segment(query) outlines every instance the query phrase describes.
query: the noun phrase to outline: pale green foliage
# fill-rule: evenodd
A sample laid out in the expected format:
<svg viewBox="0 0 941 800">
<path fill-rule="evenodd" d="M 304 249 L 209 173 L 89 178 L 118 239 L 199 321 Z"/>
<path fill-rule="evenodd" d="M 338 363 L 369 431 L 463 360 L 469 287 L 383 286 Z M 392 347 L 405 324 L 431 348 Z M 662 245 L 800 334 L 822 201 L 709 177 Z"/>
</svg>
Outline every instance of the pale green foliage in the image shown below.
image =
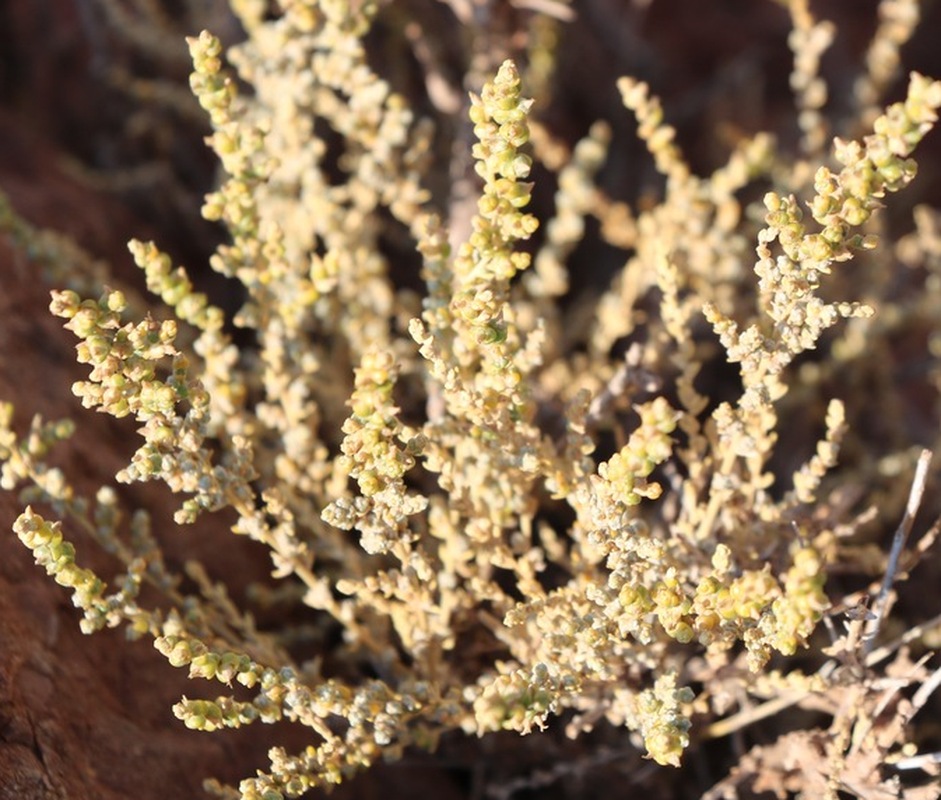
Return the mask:
<svg viewBox="0 0 941 800">
<path fill-rule="evenodd" d="M 247 800 L 295 797 L 312 787 L 334 784 L 408 746 L 432 747 L 446 730 L 528 732 L 569 711 L 572 736 L 603 718 L 632 730 L 654 761 L 676 766 L 694 734 L 692 712 L 710 702 L 683 685 L 693 655 L 726 664 L 740 647 L 757 683 L 773 653 L 789 656 L 805 645 L 831 601 L 825 590 L 828 566 L 838 557 L 834 520 L 813 513 L 847 427 L 842 400 L 829 400 L 822 439 L 776 496 L 769 462 L 779 441 L 779 404 L 791 388 L 789 366 L 843 318 L 869 318 L 875 310 L 854 297 L 823 299 L 830 272 L 878 243 L 866 226 L 886 194 L 904 188 L 916 174 L 911 152 L 937 119 L 941 84 L 913 74 L 905 101 L 890 107 L 861 141 L 835 141 L 833 168 L 819 163 L 811 182 L 793 187 L 776 177 L 786 159 L 765 133 L 743 140 L 709 179 L 692 174 L 648 85 L 625 77 L 617 84 L 666 183 L 663 199 L 635 217 L 599 198 L 589 177 L 603 165 L 609 130 L 599 124 L 560 167 L 557 213 L 534 260 L 520 246 L 538 230 L 530 204 L 532 102 L 514 62 L 505 61 L 469 105 L 480 191 L 468 238 L 454 247 L 424 185 L 430 130 L 368 65 L 363 44 L 376 4 L 296 1 L 268 22 L 261 3 L 233 2 L 250 38 L 226 55 L 256 94 L 240 95 L 219 41 L 206 31 L 189 41 L 194 65 L 191 87 L 214 127 L 209 140 L 227 176 L 202 209 L 206 219 L 224 222 L 231 240 L 211 258 L 212 268 L 240 282 L 247 300 L 233 322 L 256 333 L 253 346 L 240 353 L 224 330 L 224 316 L 154 244 L 133 241 L 130 251 L 162 307 L 144 315 L 116 289 L 85 300 L 72 290 L 53 292 L 52 310 L 78 338 L 77 356 L 91 371 L 72 389 L 86 407 L 139 421 L 143 443 L 117 481 L 159 481 L 184 498 L 175 520 L 187 525 L 220 508 L 235 511 L 233 530 L 268 546 L 275 576 L 299 588 L 311 619 L 342 628 L 335 675 L 323 675 L 321 662 L 296 664 L 276 633 L 266 637 L 195 565 L 189 568 L 202 597 L 180 595 L 142 516 L 125 533 L 113 490 L 101 490 L 93 508 L 44 462 L 51 445 L 71 433 L 67 425 L 37 422 L 22 441 L 13 434 L 12 408 L 0 407 L 0 457 L 4 490 L 27 484 L 26 501 L 48 503 L 62 520 L 53 523 L 27 508 L 14 529 L 40 565 L 73 595 L 85 632 L 125 622 L 191 677 L 240 684 L 249 694 L 182 700 L 172 710 L 187 727 L 206 731 L 285 719 L 311 728 L 312 744 L 298 755 L 273 748 L 269 769 L 243 781 L 236 794 Z M 563 269 L 595 208 L 607 240 L 629 250 L 625 265 L 598 303 L 586 353 L 563 352 L 552 340 L 562 317 L 553 300 L 572 282 Z M 794 1 L 796 79 L 806 151 L 816 155 L 822 102 L 815 69 L 831 35 Z M 704 316 L 743 382 L 740 397 L 715 406 L 695 386 L 707 358 L 693 328 Z M 379 238 L 385 214 L 405 227 L 422 257 L 423 301 L 394 286 Z M 116 552 L 128 571 L 114 593 L 76 558 L 74 527 Z M 737 193 L 759 179 L 765 187 L 763 229 L 750 230 Z M 331 179 L 318 121 L 342 141 L 343 184 Z M 462 637 L 471 632 L 489 644 L 459 668 Z M 136 605 L 144 581 L 161 590 L 165 604 L 146 609 Z M 634 334 L 642 341 L 623 366 L 612 355 L 617 341 Z M 557 408 L 562 434 L 552 435 L 537 422 L 538 409 Z M 593 457 L 605 426 L 619 438 L 606 460 Z M 21 241 L 29 231 L 6 207 L 3 227 Z M 560 524 L 549 498 L 566 504 L 571 524 Z M 637 310 L 647 303 L 647 331 L 639 334 Z M 611 424 L 615 401 L 632 422 Z M 378 678 L 358 676 L 354 665 L 365 661 Z M 661 372 L 661 390 L 638 376 Z M 533 126 L 538 153 L 548 134 Z M 549 563 L 565 577 L 546 579 Z"/>
</svg>

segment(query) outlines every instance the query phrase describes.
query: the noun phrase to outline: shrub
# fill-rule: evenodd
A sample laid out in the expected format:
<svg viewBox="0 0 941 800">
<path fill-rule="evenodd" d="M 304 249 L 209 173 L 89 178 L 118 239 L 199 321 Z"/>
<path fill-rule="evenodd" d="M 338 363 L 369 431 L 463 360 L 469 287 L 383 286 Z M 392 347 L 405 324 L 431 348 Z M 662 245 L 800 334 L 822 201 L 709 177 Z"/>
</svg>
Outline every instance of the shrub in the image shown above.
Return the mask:
<svg viewBox="0 0 941 800">
<path fill-rule="evenodd" d="M 605 162 L 611 129 L 599 122 L 569 153 L 535 117 L 527 86 L 548 88 L 552 17 L 535 15 L 532 49 L 500 64 L 469 99 L 472 144 L 461 125 L 435 126 L 374 70 L 364 39 L 392 6 L 309 0 L 267 16 L 262 3 L 232 2 L 248 37 L 227 52 L 208 31 L 190 39 L 192 92 L 208 115 L 224 178 L 202 209 L 229 232 L 209 265 L 239 284 L 243 304 L 230 320 L 153 242 L 131 241 L 130 250 L 155 300 L 144 303 L 133 292 L 93 285 L 80 253 L 53 247 L 6 205 L 1 223 L 8 234 L 77 288 L 54 289 L 50 309 L 78 339 L 77 357 L 90 371 L 72 390 L 86 408 L 136 420 L 142 441 L 116 483 L 159 481 L 178 497 L 177 525 L 197 528 L 208 514 L 230 514 L 232 533 L 266 545 L 277 577 L 329 652 L 302 661 L 284 630 L 262 628 L 195 564 L 188 584 L 166 564 L 144 508 L 127 515 L 116 486 L 84 498 L 47 458 L 73 431 L 73 422 L 34 420 L 27 435 L 16 435 L 11 405 L 0 407 L 1 484 L 29 504 L 13 526 L 18 537 L 81 611 L 83 632 L 124 625 L 130 638 L 149 637 L 172 666 L 227 687 L 220 695 L 181 699 L 172 711 L 187 727 L 203 731 L 288 720 L 310 729 L 310 746 L 296 754 L 274 746 L 267 770 L 217 793 L 250 800 L 300 796 L 412 748 L 434 748 L 444 733 L 533 732 L 562 717 L 572 738 L 607 720 L 658 764 L 677 766 L 690 742 L 720 736 L 791 704 L 826 712 L 830 727 L 782 734 L 776 744 L 753 749 L 716 792 L 735 792 L 743 773 L 781 777 L 787 748 L 828 764 L 827 775 L 804 769 L 799 786 L 821 796 L 845 786 L 890 786 L 889 761 L 915 757 L 911 720 L 938 680 L 895 643 L 873 649 L 928 465 L 926 455 L 874 611 L 864 611 L 867 595 L 828 590 L 828 575 L 861 567 L 851 537 L 865 522 L 842 505 L 841 486 L 880 486 L 878 444 L 842 463 L 839 450 L 864 412 L 836 387 L 861 385 L 873 367 L 864 350 L 903 318 L 930 326 L 938 311 L 895 291 L 886 273 L 899 255 L 938 282 L 934 211 L 919 209 L 916 234 L 894 242 L 880 210 L 917 175 L 912 153 L 937 120 L 941 83 L 912 73 L 904 99 L 873 114 L 914 23 L 915 3 L 883 2 L 868 72 L 857 84 L 857 113 L 839 127 L 867 126 L 865 134 L 827 141 L 826 88 L 817 66 L 834 33 L 797 1 L 789 3 L 800 143 L 794 154 L 766 133 L 740 136 L 723 166 L 700 178 L 683 157 L 661 104 L 644 82 L 622 77 L 616 84 L 663 181 L 660 199 L 638 210 L 610 198 L 591 182 Z M 624 264 L 585 316 L 577 253 L 589 216 L 606 244 L 624 250 Z M 471 177 L 454 173 L 447 193 L 432 187 L 447 136 L 471 154 L 478 187 L 471 208 L 458 191 Z M 880 663 L 893 654 L 916 694 L 883 714 Z M 126 571 L 107 580 L 81 564 L 78 533 L 118 556 Z M 534 157 L 557 186 L 551 218 L 539 220 L 530 208 Z M 848 615 L 848 624 L 827 650 L 813 632 Z M 802 415 L 823 431 L 815 444 L 788 432 Z M 420 260 L 421 297 L 400 278 Z M 766 704 L 732 713 L 733 700 L 749 696 Z M 259 603 L 274 590 L 256 586 Z"/>
</svg>

